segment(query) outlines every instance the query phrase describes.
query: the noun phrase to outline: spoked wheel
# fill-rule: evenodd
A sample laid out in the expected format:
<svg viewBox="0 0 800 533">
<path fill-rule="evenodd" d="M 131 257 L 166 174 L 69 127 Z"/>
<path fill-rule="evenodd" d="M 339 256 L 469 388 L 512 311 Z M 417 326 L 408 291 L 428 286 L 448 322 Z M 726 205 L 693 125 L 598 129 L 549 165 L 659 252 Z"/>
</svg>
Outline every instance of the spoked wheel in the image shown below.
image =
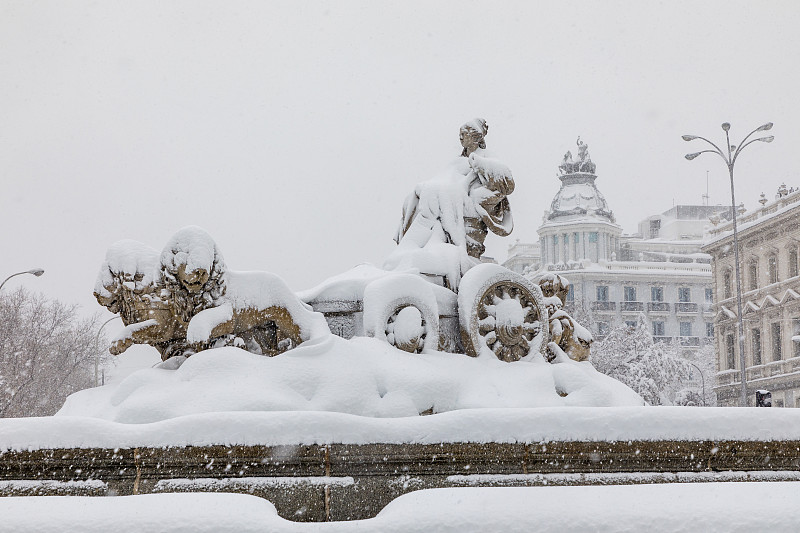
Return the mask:
<svg viewBox="0 0 800 533">
<path fill-rule="evenodd" d="M 409 304 L 405 304 L 400 306 L 388 317 L 385 328 L 385 333 L 387 342 L 401 350 L 411 353 L 421 353 L 424 347 L 427 335 L 426 321 L 420 310 L 414 306 Z"/>
<path fill-rule="evenodd" d="M 475 356 L 485 353 L 493 353 L 498 359 L 508 362 L 517 361 L 531 354 L 543 351 L 549 338 L 547 323 L 547 314 L 540 288 L 522 276 L 497 265 L 484 264 L 469 270 L 462 281 L 459 297 L 459 313 L 461 318 L 464 346 L 469 354 Z"/>
<path fill-rule="evenodd" d="M 439 343 L 439 321 L 438 306 L 430 284 L 418 276 L 410 274 L 393 274 L 384 278 L 377 279 L 369 284 L 364 290 L 363 311 L 364 328 L 366 336 L 384 340 L 399 349 L 411 353 L 420 353 L 424 350 L 437 350 Z"/>
<path fill-rule="evenodd" d="M 538 311 L 532 297 L 526 294 L 525 288 L 512 282 L 499 282 L 491 286 L 484 294 L 477 307 L 477 314 L 479 322 L 479 334 L 488 348 L 500 359 L 507 362 L 516 361 L 526 356 L 535 337 L 541 330 L 541 324 L 538 318 Z"/>
</svg>

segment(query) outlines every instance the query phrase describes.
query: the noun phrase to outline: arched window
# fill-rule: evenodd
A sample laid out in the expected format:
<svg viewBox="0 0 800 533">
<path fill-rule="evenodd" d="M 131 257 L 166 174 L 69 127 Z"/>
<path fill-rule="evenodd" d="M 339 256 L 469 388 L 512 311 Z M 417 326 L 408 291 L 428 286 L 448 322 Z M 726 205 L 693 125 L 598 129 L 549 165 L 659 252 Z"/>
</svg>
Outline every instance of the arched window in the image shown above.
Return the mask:
<svg viewBox="0 0 800 533">
<path fill-rule="evenodd" d="M 769 282 L 770 284 L 778 282 L 778 267 L 777 256 L 773 254 L 768 259 Z"/>
</svg>

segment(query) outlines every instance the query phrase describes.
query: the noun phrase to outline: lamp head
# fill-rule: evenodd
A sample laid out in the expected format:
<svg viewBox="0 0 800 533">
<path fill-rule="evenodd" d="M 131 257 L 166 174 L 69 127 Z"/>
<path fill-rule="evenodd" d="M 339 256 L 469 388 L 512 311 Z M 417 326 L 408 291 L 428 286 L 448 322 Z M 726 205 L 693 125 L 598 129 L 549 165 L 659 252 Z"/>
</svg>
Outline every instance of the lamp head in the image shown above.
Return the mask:
<svg viewBox="0 0 800 533">
<path fill-rule="evenodd" d="M 690 141 L 698 138 L 697 136 L 693 135 L 683 135 L 682 138 L 685 141 Z"/>
<path fill-rule="evenodd" d="M 769 122 L 759 127 L 756 131 L 765 131 L 769 130 L 773 127 L 773 123 Z"/>
<path fill-rule="evenodd" d="M 685 157 L 688 160 L 692 160 L 699 156 L 701 152 L 697 152 L 695 153 L 686 154 Z"/>
<path fill-rule="evenodd" d="M 724 122 L 721 126 L 724 131 L 728 132 L 731 126 L 730 123 Z"/>
<path fill-rule="evenodd" d="M 774 140 L 774 136 L 767 136 L 769 137 L 765 137 L 757 139 L 755 140 L 759 141 L 769 143 L 773 141 Z"/>
<path fill-rule="evenodd" d="M 28 271 L 27 272 L 36 276 L 37 277 L 41 276 L 44 272 L 44 270 L 40 268 L 36 268 Z"/>
</svg>

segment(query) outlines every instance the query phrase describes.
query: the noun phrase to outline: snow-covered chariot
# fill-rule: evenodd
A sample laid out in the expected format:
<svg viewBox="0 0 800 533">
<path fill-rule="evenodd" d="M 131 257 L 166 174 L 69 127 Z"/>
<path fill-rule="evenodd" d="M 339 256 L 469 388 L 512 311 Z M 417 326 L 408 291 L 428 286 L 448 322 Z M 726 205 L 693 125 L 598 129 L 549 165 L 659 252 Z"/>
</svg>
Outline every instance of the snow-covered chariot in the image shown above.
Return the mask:
<svg viewBox="0 0 800 533">
<path fill-rule="evenodd" d="M 315 310 L 324 314 L 332 332 L 342 337 L 367 336 L 379 338 L 407 352 L 431 350 L 465 353 L 472 356 L 491 355 L 508 362 L 545 356 L 549 361 L 559 356 L 559 350 L 550 345 L 552 326 L 556 344 L 571 358 L 581 360 L 588 358 L 591 335 L 562 311 L 567 284 L 563 278 L 552 276 L 542 278 L 541 287 L 526 277 L 483 259 L 484 242 L 489 231 L 504 237 L 513 230 L 513 222 L 508 197 L 515 189 L 511 171 L 486 150 L 485 136 L 489 128 L 483 119 L 474 119 L 460 128 L 461 155 L 434 179 L 418 184 L 405 201 L 401 222 L 395 238 L 398 245 L 381 268 L 364 264 L 298 295 Z"/>
</svg>

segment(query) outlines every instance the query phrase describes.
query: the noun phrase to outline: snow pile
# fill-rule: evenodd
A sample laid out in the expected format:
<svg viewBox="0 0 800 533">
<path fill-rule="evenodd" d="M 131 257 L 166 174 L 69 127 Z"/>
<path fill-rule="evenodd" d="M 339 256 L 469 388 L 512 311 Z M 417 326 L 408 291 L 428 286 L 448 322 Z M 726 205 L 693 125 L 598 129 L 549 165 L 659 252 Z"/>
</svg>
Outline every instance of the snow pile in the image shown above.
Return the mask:
<svg viewBox="0 0 800 533">
<path fill-rule="evenodd" d="M 431 288 L 433 285 L 416 275 L 411 274 L 393 273 L 385 277 L 377 280 L 365 288 L 363 299 L 364 313 L 364 327 L 366 335 L 399 346 L 410 343 L 419 344 L 418 348 L 433 351 L 439 347 L 439 312 L 437 300 Z M 398 313 L 394 321 L 392 315 L 400 306 L 405 306 Z"/>
<path fill-rule="evenodd" d="M 187 328 L 187 341 L 191 343 L 208 341 L 215 327 L 234 317 L 234 311 L 263 310 L 275 307 L 286 309 L 299 328 L 302 340 L 318 339 L 331 334 L 323 315 L 312 311 L 310 307 L 299 300 L 280 277 L 272 273 L 257 271 L 228 271 L 223 272 L 222 278 L 226 293 L 214 302 L 215 307 L 201 311 L 191 319 Z"/>
<path fill-rule="evenodd" d="M 527 443 L 560 441 L 603 442 L 672 440 L 677 441 L 721 441 L 725 440 L 772 441 L 800 440 L 800 409 L 649 407 L 551 407 L 507 409 L 503 408 L 467 409 L 428 416 L 414 416 L 402 418 L 372 418 L 325 411 L 217 412 L 190 415 L 146 424 L 129 424 L 81 416 L 62 416 L 35 418 L 0 418 L 0 450 L 23 450 L 69 448 L 116 448 L 231 445 L 289 446 L 323 444 L 354 444 Z"/>
<path fill-rule="evenodd" d="M 58 415 L 90 416 L 128 423 L 146 423 L 197 413 L 237 411 L 332 411 L 370 417 L 400 417 L 473 408 L 500 407 L 587 406 L 630 406 L 644 403 L 640 397 L 624 385 L 599 373 L 588 363 L 568 362 L 552 365 L 541 360 L 511 364 L 488 358 L 475 359 L 463 355 L 440 352 L 408 354 L 373 338 L 343 339 L 329 335 L 306 343 L 277 357 L 269 358 L 230 347 L 202 351 L 187 359 L 173 358 L 154 368 L 139 371 L 117 384 L 81 391 L 69 397 Z"/>
<path fill-rule="evenodd" d="M 107 250 L 106 257 L 99 272 L 94 291 L 105 298 L 111 298 L 113 294 L 107 289 L 121 283 L 129 291 L 140 293 L 153 283 L 159 269 L 159 252 L 149 246 L 138 241 L 126 239 L 115 243 Z"/>
<path fill-rule="evenodd" d="M 0 498 L 0 510 L 4 531 L 36 531 L 41 533 L 106 532 L 112 523 L 115 533 L 138 533 L 142 531 L 180 532 L 302 532 L 311 530 L 325 532 L 357 532 L 370 531 L 415 533 L 503 531 L 507 533 L 535 531 L 564 533 L 589 531 L 708 532 L 796 531 L 800 518 L 800 508 L 795 503 L 795 484 L 790 482 L 748 483 L 733 482 L 648 485 L 428 489 L 405 494 L 391 502 L 374 519 L 310 524 L 293 522 L 280 518 L 271 502 L 251 495 L 216 493 L 157 494 L 108 498 L 62 497 Z"/>
</svg>

